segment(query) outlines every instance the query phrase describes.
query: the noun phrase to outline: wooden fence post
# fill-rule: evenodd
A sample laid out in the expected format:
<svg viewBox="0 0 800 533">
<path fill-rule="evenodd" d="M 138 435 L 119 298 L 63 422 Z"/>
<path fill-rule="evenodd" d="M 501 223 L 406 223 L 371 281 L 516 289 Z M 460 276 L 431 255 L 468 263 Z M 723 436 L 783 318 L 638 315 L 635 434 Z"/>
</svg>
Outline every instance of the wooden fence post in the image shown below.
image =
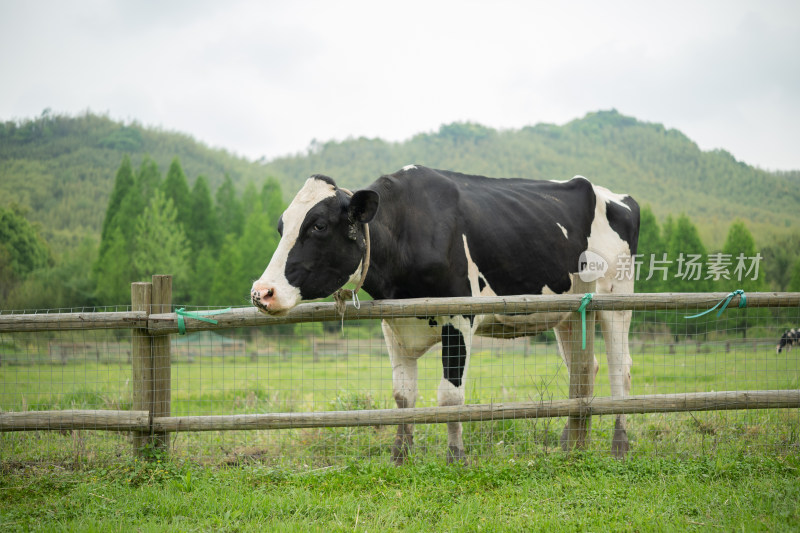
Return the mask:
<svg viewBox="0 0 800 533">
<path fill-rule="evenodd" d="M 591 399 L 594 392 L 595 366 L 594 348 L 595 312 L 586 310 L 586 339 L 585 350 L 582 346 L 583 332 L 580 312 L 573 312 L 567 320 L 569 324 L 561 334 L 561 344 L 570 371 L 569 399 Z M 562 448 L 566 451 L 576 448 L 581 449 L 587 448 L 590 442 L 591 420 L 591 414 L 589 410 L 584 414 L 568 416 L 567 423 L 562 434 L 561 440 Z M 596 281 L 584 282 L 578 275 L 574 275 L 572 292 L 578 294 L 595 293 Z"/>
<path fill-rule="evenodd" d="M 153 380 L 152 388 L 153 402 L 151 410 L 152 418 L 169 417 L 171 410 L 171 343 L 170 335 L 154 335 L 151 337 Z M 172 275 L 152 275 L 152 301 L 151 314 L 172 313 Z M 169 449 L 169 434 L 165 432 L 153 433 L 153 445 L 165 451 Z"/>
<path fill-rule="evenodd" d="M 150 411 L 153 403 L 152 392 L 152 338 L 148 333 L 148 329 L 132 329 L 131 354 L 133 396 L 132 411 Z M 152 284 L 143 282 L 131 283 L 131 291 L 132 311 L 144 312 L 149 315 L 152 301 Z M 149 432 L 133 432 L 133 446 L 134 454 L 141 455 L 142 448 L 151 442 Z M 152 425 L 152 412 L 149 420 Z"/>
<path fill-rule="evenodd" d="M 132 350 L 133 400 L 132 411 L 148 411 L 151 428 L 153 418 L 170 416 L 171 382 L 170 340 L 169 335 L 151 335 L 147 329 L 132 329 Z M 131 284 L 132 310 L 144 312 L 148 315 L 171 312 L 172 277 L 159 275 L 152 278 L 152 283 L 140 282 Z M 169 441 L 167 432 L 154 433 L 148 432 L 133 432 L 133 445 L 135 454 L 141 454 L 142 448 L 149 444 L 156 448 L 167 450 Z"/>
</svg>

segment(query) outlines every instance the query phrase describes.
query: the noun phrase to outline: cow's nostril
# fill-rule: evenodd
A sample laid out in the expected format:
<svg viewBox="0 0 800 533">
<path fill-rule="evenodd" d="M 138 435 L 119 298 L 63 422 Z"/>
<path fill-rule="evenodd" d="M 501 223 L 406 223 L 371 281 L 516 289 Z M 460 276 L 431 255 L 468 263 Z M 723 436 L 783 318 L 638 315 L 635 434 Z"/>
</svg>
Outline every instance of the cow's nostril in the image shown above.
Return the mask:
<svg viewBox="0 0 800 533">
<path fill-rule="evenodd" d="M 274 290 L 272 289 L 268 289 L 266 295 L 268 297 L 272 297 L 274 294 Z"/>
</svg>

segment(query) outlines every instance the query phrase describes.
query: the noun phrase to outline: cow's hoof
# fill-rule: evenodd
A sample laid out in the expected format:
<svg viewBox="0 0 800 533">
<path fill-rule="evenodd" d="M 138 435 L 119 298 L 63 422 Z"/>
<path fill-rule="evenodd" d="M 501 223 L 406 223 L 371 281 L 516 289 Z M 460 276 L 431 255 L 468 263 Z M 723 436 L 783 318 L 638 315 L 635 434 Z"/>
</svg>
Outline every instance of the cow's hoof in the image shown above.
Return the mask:
<svg viewBox="0 0 800 533">
<path fill-rule="evenodd" d="M 615 426 L 615 430 L 612 442 L 612 455 L 618 459 L 624 459 L 626 456 L 630 448 L 629 441 L 626 429 L 621 424 L 619 420 L 617 420 Z"/>
<path fill-rule="evenodd" d="M 403 434 L 405 435 L 397 435 L 392 449 L 392 461 L 394 464 L 399 466 L 405 464 L 408 460 L 413 443 L 413 435 Z"/>
<path fill-rule="evenodd" d="M 456 446 L 448 446 L 447 459 L 448 464 L 460 464 L 466 466 L 468 463 L 466 455 L 464 449 Z"/>
</svg>

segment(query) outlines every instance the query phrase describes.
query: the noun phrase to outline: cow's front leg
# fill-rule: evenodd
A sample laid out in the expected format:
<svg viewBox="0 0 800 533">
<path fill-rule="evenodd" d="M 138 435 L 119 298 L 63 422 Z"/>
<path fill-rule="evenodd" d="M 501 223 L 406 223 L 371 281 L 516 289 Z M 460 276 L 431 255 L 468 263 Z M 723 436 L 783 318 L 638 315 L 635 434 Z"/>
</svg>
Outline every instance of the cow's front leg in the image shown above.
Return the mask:
<svg viewBox="0 0 800 533">
<path fill-rule="evenodd" d="M 473 317 L 456 316 L 451 318 L 443 325 L 441 334 L 442 348 L 443 375 L 438 390 L 438 404 L 442 406 L 465 405 L 465 383 L 473 333 Z M 462 422 L 448 422 L 448 450 L 447 459 L 449 463 L 458 462 L 467 463 L 462 433 Z"/>
<path fill-rule="evenodd" d="M 630 355 L 628 338 L 632 311 L 600 311 L 599 314 L 604 340 L 605 338 L 611 396 L 615 398 L 624 398 L 630 396 L 631 386 L 631 368 L 632 360 Z M 612 441 L 612 454 L 618 458 L 624 458 L 629 450 L 629 443 L 625 415 L 621 414 L 616 417 L 614 435 Z"/>
<path fill-rule="evenodd" d="M 439 339 L 434 333 L 439 331 L 425 322 L 418 319 L 403 319 L 382 322 L 382 327 L 388 350 L 392 367 L 393 395 L 398 408 L 414 408 L 418 394 L 417 369 L 417 359 Z M 413 445 L 413 424 L 399 424 L 392 450 L 392 461 L 399 465 L 405 463 L 409 456 Z"/>
</svg>

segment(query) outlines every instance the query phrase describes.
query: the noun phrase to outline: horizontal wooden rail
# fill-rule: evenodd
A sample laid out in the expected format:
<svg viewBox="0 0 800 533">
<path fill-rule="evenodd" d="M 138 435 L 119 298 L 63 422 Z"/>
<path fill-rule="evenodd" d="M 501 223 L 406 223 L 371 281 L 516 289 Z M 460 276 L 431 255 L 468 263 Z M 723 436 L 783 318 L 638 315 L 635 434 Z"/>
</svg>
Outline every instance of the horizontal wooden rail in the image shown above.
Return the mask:
<svg viewBox="0 0 800 533">
<path fill-rule="evenodd" d="M 559 295 L 526 295 L 502 297 L 469 297 L 363 301 L 357 310 L 351 303 L 347 304 L 344 317 L 336 312 L 332 303 L 308 303 L 299 305 L 284 315 L 278 316 L 267 315 L 252 307 L 234 309 L 229 312 L 211 317 L 217 324 L 185 318 L 186 332 L 205 330 L 322 321 L 380 319 L 396 317 L 437 316 L 457 313 L 470 314 L 528 314 L 538 312 L 560 312 L 577 311 L 583 295 L 564 294 Z M 711 308 L 730 293 L 645 293 L 639 294 L 595 294 L 587 310 L 690 310 Z M 800 293 L 752 293 L 746 295 L 748 308 L 771 307 L 800 307 Z M 174 313 L 149 315 L 149 331 L 154 334 L 178 333 L 177 317 Z M 728 307 L 737 308 L 740 297 L 735 295 Z"/>
<path fill-rule="evenodd" d="M 768 390 L 631 396 L 627 398 L 570 399 L 541 402 L 500 403 L 442 407 L 301 413 L 281 413 L 238 415 L 155 417 L 151 427 L 147 411 L 39 411 L 0 414 L 0 431 L 83 429 L 170 432 L 193 431 L 262 430 L 323 427 L 343 427 L 476 421 L 577 416 L 755 409 L 800 408 L 800 390 Z"/>
<path fill-rule="evenodd" d="M 186 332 L 245 327 L 254 327 L 293 323 L 348 320 L 379 319 L 396 317 L 437 316 L 452 314 L 527 314 L 539 312 L 561 312 L 576 311 L 580 305 L 582 294 L 561 294 L 557 295 L 528 295 L 497 297 L 469 297 L 363 301 L 357 310 L 351 303 L 347 304 L 344 317 L 336 312 L 333 303 L 319 302 L 300 304 L 284 315 L 276 316 L 267 315 L 252 307 L 235 308 L 226 313 L 212 316 L 217 325 L 188 317 L 184 319 Z M 109 313 L 17 314 L 0 315 L 0 332 L 12 332 L 91 329 L 146 329 L 152 335 L 178 333 L 178 316 L 174 313 L 147 314 L 140 312 Z M 651 311 L 708 309 L 727 297 L 729 293 L 642 293 L 638 294 L 596 294 L 587 308 L 589 311 L 618 310 Z M 746 294 L 747 308 L 800 307 L 800 293 L 759 292 Z M 740 296 L 735 296 L 728 305 L 729 309 L 738 307 Z M 202 316 L 202 310 L 193 311 Z"/>
<path fill-rule="evenodd" d="M 36 411 L 0 413 L 0 432 L 42 430 L 80 430 L 85 429 L 123 431 L 150 431 L 149 411 L 92 410 L 58 410 L 56 411 Z"/>
<path fill-rule="evenodd" d="M 126 329 L 147 327 L 147 313 L 141 312 L 80 312 L 72 313 L 13 314 L 0 315 L 0 332 L 28 332 L 62 330 Z"/>
</svg>

